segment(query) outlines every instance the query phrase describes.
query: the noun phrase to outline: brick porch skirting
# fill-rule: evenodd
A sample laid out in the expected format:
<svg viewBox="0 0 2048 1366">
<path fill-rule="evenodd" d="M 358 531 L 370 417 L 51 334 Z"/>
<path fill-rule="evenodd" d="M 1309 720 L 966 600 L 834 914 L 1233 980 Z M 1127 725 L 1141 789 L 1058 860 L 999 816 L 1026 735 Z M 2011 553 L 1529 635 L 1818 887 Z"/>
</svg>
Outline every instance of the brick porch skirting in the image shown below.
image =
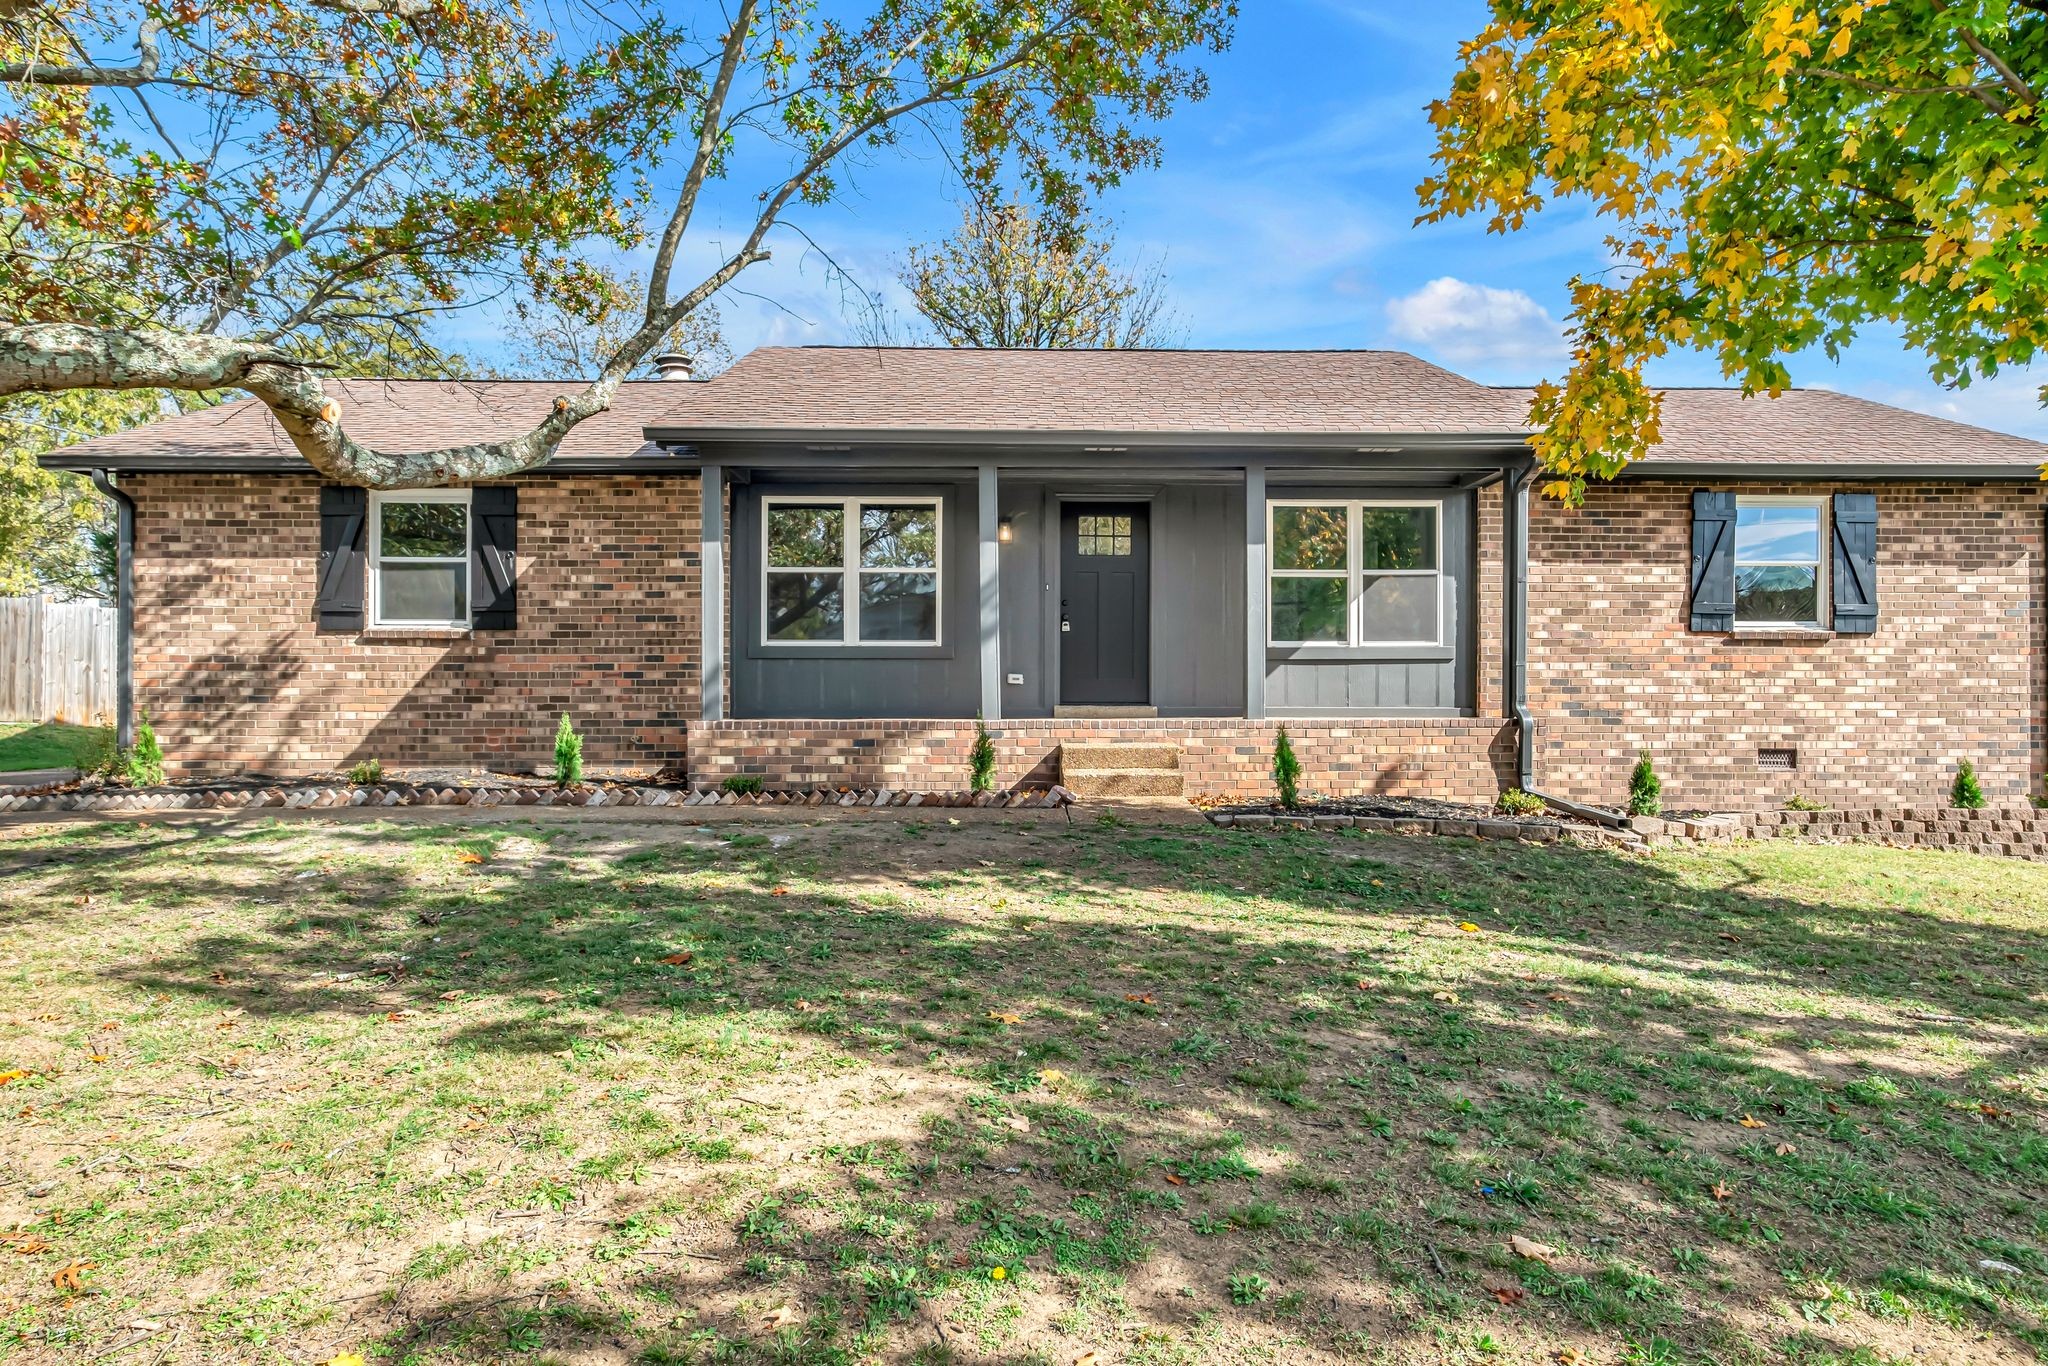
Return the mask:
<svg viewBox="0 0 2048 1366">
<path fill-rule="evenodd" d="M 1188 795 L 1247 797 L 1270 795 L 1273 738 L 1278 725 L 1286 725 L 1303 768 L 1304 793 L 1424 796 L 1456 801 L 1489 802 L 1514 781 L 1513 724 L 1497 718 L 1312 718 L 1251 722 L 1240 719 L 1161 718 L 1101 720 L 1004 720 L 990 725 L 998 753 L 998 787 L 1054 782 L 1061 743 L 1157 744 L 1178 747 Z M 964 786 L 975 729 L 973 720 L 762 720 L 727 720 L 690 727 L 688 738 L 690 779 L 708 785 L 734 774 L 759 774 L 768 784 L 927 787 Z"/>
</svg>

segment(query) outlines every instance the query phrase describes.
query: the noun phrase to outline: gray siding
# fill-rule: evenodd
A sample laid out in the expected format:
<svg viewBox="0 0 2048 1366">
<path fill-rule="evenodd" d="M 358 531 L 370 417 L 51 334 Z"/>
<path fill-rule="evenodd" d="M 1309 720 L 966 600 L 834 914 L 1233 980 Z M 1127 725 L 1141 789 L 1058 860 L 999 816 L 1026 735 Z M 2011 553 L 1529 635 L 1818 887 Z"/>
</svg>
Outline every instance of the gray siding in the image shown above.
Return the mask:
<svg viewBox="0 0 2048 1366">
<path fill-rule="evenodd" d="M 735 491 L 732 563 L 732 715 L 738 718 L 972 718 L 978 707 L 977 489 L 972 484 L 820 483 L 746 484 Z M 838 496 L 937 495 L 942 498 L 943 618 L 940 647 L 867 646 L 823 650 L 761 644 L 761 497 Z"/>
<path fill-rule="evenodd" d="M 1450 714 L 1474 708 L 1473 663 L 1475 644 L 1473 525 L 1474 496 L 1470 492 L 1445 494 L 1438 490 L 1412 496 L 1444 499 L 1442 562 L 1445 571 L 1448 612 L 1444 648 L 1406 652 L 1388 649 L 1354 652 L 1273 650 L 1268 653 L 1267 704 L 1269 714 L 1422 713 Z M 1382 488 L 1341 490 L 1320 486 L 1314 489 L 1274 487 L 1268 493 L 1275 498 L 1334 496 L 1406 497 L 1412 492 Z"/>
<path fill-rule="evenodd" d="M 1152 605 L 1153 698 L 1162 715 L 1242 715 L 1245 702 L 1246 647 L 1244 494 L 1241 486 L 1202 484 L 1164 487 L 1154 503 Z"/>
</svg>

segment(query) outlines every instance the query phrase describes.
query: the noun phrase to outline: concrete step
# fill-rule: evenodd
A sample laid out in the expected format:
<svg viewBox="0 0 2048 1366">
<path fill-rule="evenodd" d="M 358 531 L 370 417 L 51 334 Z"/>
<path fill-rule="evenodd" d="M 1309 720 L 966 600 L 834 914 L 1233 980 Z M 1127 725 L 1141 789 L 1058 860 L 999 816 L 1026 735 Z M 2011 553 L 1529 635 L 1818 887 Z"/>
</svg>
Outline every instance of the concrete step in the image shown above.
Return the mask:
<svg viewBox="0 0 2048 1366">
<path fill-rule="evenodd" d="M 1178 769 L 1180 765 L 1180 749 L 1170 745 L 1136 743 L 1079 742 L 1061 744 L 1060 759 L 1063 770 Z"/>
<path fill-rule="evenodd" d="M 1152 768 L 1076 769 L 1062 765 L 1062 785 L 1078 797 L 1177 797 L 1185 795 L 1183 774 L 1177 768 Z"/>
</svg>

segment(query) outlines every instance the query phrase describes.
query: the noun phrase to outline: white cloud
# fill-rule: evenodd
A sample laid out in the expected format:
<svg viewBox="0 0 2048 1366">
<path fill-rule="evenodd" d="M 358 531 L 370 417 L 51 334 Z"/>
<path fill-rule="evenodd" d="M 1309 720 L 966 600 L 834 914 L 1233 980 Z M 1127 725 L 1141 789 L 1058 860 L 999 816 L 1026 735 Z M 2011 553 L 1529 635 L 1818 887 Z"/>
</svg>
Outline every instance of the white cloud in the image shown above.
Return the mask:
<svg viewBox="0 0 2048 1366">
<path fill-rule="evenodd" d="M 1945 389 L 1930 383 L 1909 384 L 1873 382 L 1833 385 L 1872 399 L 1951 420 L 2041 440 L 2048 439 L 2048 412 L 2042 405 L 2041 390 L 2048 377 L 2041 369 L 2008 370 L 1992 379 L 1980 380 L 1966 389 Z"/>
<path fill-rule="evenodd" d="M 1529 367 L 1553 365 L 1566 357 L 1562 325 L 1538 301 L 1523 291 L 1484 286 L 1447 276 L 1433 279 L 1414 292 L 1388 301 L 1387 312 L 1393 336 L 1422 348 L 1447 364 L 1489 367 Z"/>
</svg>

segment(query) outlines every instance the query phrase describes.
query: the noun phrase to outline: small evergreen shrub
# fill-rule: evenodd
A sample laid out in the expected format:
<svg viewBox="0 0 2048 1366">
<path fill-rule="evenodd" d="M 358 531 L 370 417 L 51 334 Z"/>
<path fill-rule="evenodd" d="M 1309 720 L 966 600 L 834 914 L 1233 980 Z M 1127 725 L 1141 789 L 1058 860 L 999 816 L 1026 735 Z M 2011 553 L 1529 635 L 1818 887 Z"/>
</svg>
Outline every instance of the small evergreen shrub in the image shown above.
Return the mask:
<svg viewBox="0 0 2048 1366">
<path fill-rule="evenodd" d="M 1648 751 L 1642 751 L 1631 775 L 1627 809 L 1630 816 L 1655 817 L 1661 812 L 1661 784 Z"/>
<path fill-rule="evenodd" d="M 561 716 L 554 742 L 555 768 L 555 783 L 558 788 L 567 788 L 581 783 L 583 777 L 582 740 L 575 730 L 568 714 L 564 712 Z"/>
<path fill-rule="evenodd" d="M 1276 732 L 1272 773 L 1281 804 L 1285 809 L 1294 810 L 1299 804 L 1298 786 L 1301 767 L 1286 729 L 1283 725 Z"/>
<path fill-rule="evenodd" d="M 348 779 L 353 785 L 372 785 L 381 782 L 383 778 L 382 762 L 373 758 L 357 762 L 348 771 Z"/>
<path fill-rule="evenodd" d="M 976 793 L 994 791 L 997 759 L 992 737 L 983 720 L 978 717 L 976 735 L 970 755 L 970 789 Z"/>
<path fill-rule="evenodd" d="M 1784 802 L 1784 809 L 1790 810 L 1815 812 L 1829 810 L 1827 803 L 1806 797 L 1795 793 Z"/>
<path fill-rule="evenodd" d="M 721 790 L 738 795 L 757 795 L 764 790 L 764 780 L 761 775 L 753 774 L 730 775 L 721 782 Z"/>
<path fill-rule="evenodd" d="M 1513 816 L 1527 816 L 1540 814 L 1547 808 L 1544 800 L 1540 797 L 1520 789 L 1509 789 L 1501 794 L 1497 801 L 1498 808 L 1505 814 Z"/>
<path fill-rule="evenodd" d="M 1961 809 L 1978 810 L 1985 808 L 1987 802 L 1971 760 L 1966 758 L 1961 760 L 1951 790 L 1951 806 Z"/>
<path fill-rule="evenodd" d="M 117 777 L 129 786 L 142 787 L 161 785 L 165 782 L 164 755 L 157 737 L 145 711 L 138 715 L 134 742 L 129 748 L 118 755 L 116 761 Z"/>
</svg>

